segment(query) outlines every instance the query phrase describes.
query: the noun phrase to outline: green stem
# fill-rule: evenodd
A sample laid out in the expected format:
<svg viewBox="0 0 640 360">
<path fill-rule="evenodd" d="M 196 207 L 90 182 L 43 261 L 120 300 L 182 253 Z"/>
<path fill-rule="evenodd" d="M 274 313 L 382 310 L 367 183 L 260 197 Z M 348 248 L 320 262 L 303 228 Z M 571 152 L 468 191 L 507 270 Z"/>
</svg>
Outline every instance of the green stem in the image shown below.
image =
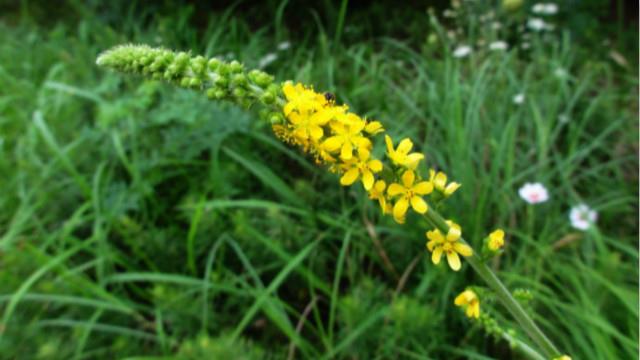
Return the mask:
<svg viewBox="0 0 640 360">
<path fill-rule="evenodd" d="M 553 358 L 561 354 L 554 345 L 529 316 L 522 307 L 515 299 L 496 275 L 481 259 L 474 250 L 474 254 L 466 259 L 472 267 L 495 293 L 497 297 L 517 321 L 530 338 L 537 344 L 543 354 L 548 358 Z M 443 217 L 431 207 L 424 216 L 442 232 L 446 234 L 449 228 Z M 461 237 L 461 241 L 466 242 Z"/>
</svg>

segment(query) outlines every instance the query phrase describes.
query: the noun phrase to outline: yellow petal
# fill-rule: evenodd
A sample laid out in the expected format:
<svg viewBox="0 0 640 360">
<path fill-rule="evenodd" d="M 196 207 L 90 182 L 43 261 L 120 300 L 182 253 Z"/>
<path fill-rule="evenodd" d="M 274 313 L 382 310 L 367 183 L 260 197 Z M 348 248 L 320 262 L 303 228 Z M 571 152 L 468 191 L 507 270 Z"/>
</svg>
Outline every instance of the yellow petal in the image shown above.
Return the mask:
<svg viewBox="0 0 640 360">
<path fill-rule="evenodd" d="M 467 304 L 468 302 L 467 303 L 466 291 L 465 291 L 461 293 L 455 298 L 454 303 L 457 306 L 461 306 Z"/>
<path fill-rule="evenodd" d="M 471 247 L 467 245 L 460 242 L 456 242 L 454 245 L 454 250 L 461 255 L 465 257 L 470 257 L 473 253 L 473 251 Z"/>
<path fill-rule="evenodd" d="M 357 180 L 359 176 L 359 172 L 357 168 L 351 168 L 341 177 L 340 181 L 343 186 L 348 186 L 352 184 Z"/>
<path fill-rule="evenodd" d="M 436 173 L 434 169 L 430 169 L 429 172 L 429 181 L 432 182 L 433 182 Z"/>
<path fill-rule="evenodd" d="M 366 149 L 358 149 L 358 158 L 359 158 L 361 162 L 365 162 L 369 159 L 370 155 L 370 151 L 369 150 L 365 148 Z"/>
<path fill-rule="evenodd" d="M 368 191 L 371 189 L 374 183 L 374 177 L 372 172 L 367 170 L 362 173 L 362 182 L 364 186 L 364 188 Z"/>
<path fill-rule="evenodd" d="M 383 167 L 383 165 L 381 161 L 376 159 L 374 160 L 372 160 L 367 163 L 368 168 L 375 173 L 382 171 Z"/>
<path fill-rule="evenodd" d="M 447 241 L 452 241 L 450 242 L 457 241 L 461 236 L 461 229 L 459 225 L 454 223 L 451 223 L 446 238 Z"/>
<path fill-rule="evenodd" d="M 311 137 L 315 140 L 317 141 L 318 140 L 324 135 L 323 129 L 321 127 L 312 125 L 312 126 L 309 127 Z"/>
<path fill-rule="evenodd" d="M 411 199 L 411 205 L 414 210 L 419 213 L 422 214 L 426 213 L 428 209 L 426 202 L 420 197 L 418 196 L 413 196 Z"/>
<path fill-rule="evenodd" d="M 439 230 L 435 229 L 436 230 L 427 231 L 426 234 L 427 238 L 435 242 L 441 243 L 444 242 L 444 238 Z"/>
<path fill-rule="evenodd" d="M 393 215 L 395 219 L 400 219 L 404 218 L 408 208 L 408 201 L 404 198 L 400 198 L 395 204 L 393 210 Z"/>
<path fill-rule="evenodd" d="M 365 131 L 368 133 L 373 135 L 378 133 L 384 131 L 384 129 L 382 125 L 379 121 L 374 121 L 369 123 L 368 123 L 365 128 Z"/>
<path fill-rule="evenodd" d="M 386 199 L 384 196 L 380 196 L 378 199 L 379 204 L 381 208 L 383 214 L 386 214 L 388 211 L 387 206 Z"/>
<path fill-rule="evenodd" d="M 388 195 L 391 196 L 396 196 L 405 192 L 405 188 L 399 184 L 395 183 L 391 183 L 393 184 L 390 184 L 387 190 Z"/>
<path fill-rule="evenodd" d="M 457 271 L 461 268 L 461 264 L 460 259 L 458 255 L 455 251 L 447 251 L 446 255 L 449 266 L 455 271 Z"/>
<path fill-rule="evenodd" d="M 339 136 L 334 136 L 327 138 L 322 144 L 322 146 L 326 151 L 333 152 L 340 148 L 343 142 L 343 138 Z"/>
<path fill-rule="evenodd" d="M 283 85 L 282 89 L 285 96 L 287 100 L 292 101 L 290 100 L 294 99 L 297 93 L 294 86 L 292 82 L 288 81 Z"/>
<path fill-rule="evenodd" d="M 348 141 L 346 141 L 342 146 L 340 155 L 343 160 L 349 160 L 352 158 L 353 154 L 353 148 L 350 142 Z"/>
<path fill-rule="evenodd" d="M 408 154 L 411 150 L 413 146 L 413 145 L 412 141 L 408 138 L 404 138 L 399 144 L 396 151 L 403 154 Z"/>
<path fill-rule="evenodd" d="M 385 190 L 386 186 L 386 184 L 384 180 L 377 180 L 374 186 L 375 190 L 381 193 Z"/>
<path fill-rule="evenodd" d="M 434 182 L 435 188 L 441 191 L 443 191 L 445 187 L 447 179 L 447 175 L 442 172 L 438 172 L 435 177 Z"/>
<path fill-rule="evenodd" d="M 473 303 L 468 307 L 471 309 L 471 314 L 468 313 L 469 316 L 477 319 L 480 315 L 480 305 L 479 301 L 477 301 Z"/>
<path fill-rule="evenodd" d="M 295 105 L 292 103 L 286 103 L 283 110 L 286 116 L 290 116 L 295 109 Z"/>
<path fill-rule="evenodd" d="M 440 262 L 443 251 L 441 247 L 437 247 L 433 250 L 432 257 L 432 262 L 437 265 Z"/>
<path fill-rule="evenodd" d="M 431 182 L 423 181 L 413 186 L 412 190 L 417 194 L 422 195 L 426 195 L 430 194 L 433 190 L 433 185 Z"/>
<path fill-rule="evenodd" d="M 366 124 L 365 121 L 356 116 L 357 117 L 351 117 L 350 121 L 351 120 L 349 129 L 349 133 L 353 135 L 360 133 L 365 127 Z M 352 113 L 347 114 L 352 116 Z"/>
<path fill-rule="evenodd" d="M 385 141 L 387 149 L 387 152 L 390 154 L 394 153 L 394 149 L 392 140 L 390 136 L 389 135 L 385 135 Z"/>
<path fill-rule="evenodd" d="M 308 139 L 308 133 L 306 128 L 299 128 L 294 131 L 294 136 L 299 139 L 305 140 Z"/>
<path fill-rule="evenodd" d="M 407 188 L 411 188 L 413 184 L 415 179 L 415 175 L 413 171 L 411 170 L 407 170 L 403 173 L 402 177 L 402 181 L 405 187 Z"/>
<path fill-rule="evenodd" d="M 453 182 L 446 186 L 446 187 L 444 191 L 444 195 L 448 197 L 449 196 L 453 194 L 453 193 L 462 185 L 456 182 Z"/>
<path fill-rule="evenodd" d="M 411 169 L 415 170 L 422 159 L 424 159 L 424 155 L 419 153 L 413 153 L 408 155 L 405 161 L 405 166 L 406 166 L 410 169 Z"/>
<path fill-rule="evenodd" d="M 434 248 L 437 243 L 434 241 L 428 241 L 426 244 L 426 248 L 431 252 L 432 252 Z"/>
<path fill-rule="evenodd" d="M 346 131 L 345 126 L 342 122 L 338 121 L 331 121 L 330 124 L 330 126 L 333 131 L 336 135 L 342 135 L 346 134 Z"/>
<path fill-rule="evenodd" d="M 504 232 L 502 229 L 498 229 L 494 231 L 489 235 L 491 239 L 492 238 L 500 238 L 500 239 L 504 238 L 505 233 Z"/>
<path fill-rule="evenodd" d="M 372 148 L 372 144 L 370 140 L 369 139 L 365 137 L 360 136 L 358 137 L 352 138 L 352 141 L 356 144 L 359 151 L 362 150 L 369 150 Z"/>
</svg>

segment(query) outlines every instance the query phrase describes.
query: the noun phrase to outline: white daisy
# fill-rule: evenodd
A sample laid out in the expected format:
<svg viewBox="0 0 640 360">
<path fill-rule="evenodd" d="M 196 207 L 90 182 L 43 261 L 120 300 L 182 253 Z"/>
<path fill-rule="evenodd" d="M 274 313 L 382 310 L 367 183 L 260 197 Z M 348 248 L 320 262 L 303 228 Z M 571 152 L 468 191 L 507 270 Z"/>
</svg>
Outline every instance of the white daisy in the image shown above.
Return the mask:
<svg viewBox="0 0 640 360">
<path fill-rule="evenodd" d="M 565 114 L 562 114 L 558 116 L 558 119 L 560 123 L 565 124 L 569 122 L 570 120 L 569 116 Z"/>
<path fill-rule="evenodd" d="M 277 49 L 281 51 L 283 51 L 289 49 L 291 45 L 290 42 L 286 41 L 282 42 L 277 45 Z"/>
<path fill-rule="evenodd" d="M 489 44 L 489 49 L 492 50 L 505 50 L 508 48 L 508 44 L 506 42 L 502 41 L 496 41 Z"/>
<path fill-rule="evenodd" d="M 586 230 L 590 228 L 597 221 L 598 215 L 596 211 L 591 209 L 585 204 L 580 204 L 575 206 L 570 210 L 569 217 L 572 227 L 581 230 Z"/>
<path fill-rule="evenodd" d="M 549 195 L 547 190 L 542 183 L 525 183 L 519 190 L 519 194 L 521 198 L 530 204 L 536 204 L 540 203 L 545 202 L 549 199 Z"/>
<path fill-rule="evenodd" d="M 546 29 L 547 29 L 547 25 L 545 21 L 543 19 L 539 18 L 529 18 L 527 22 L 527 27 L 532 30 L 537 31 L 542 31 Z"/>
<path fill-rule="evenodd" d="M 532 12 L 536 14 L 545 15 L 553 15 L 557 13 L 558 11 L 558 7 L 556 4 L 552 3 L 536 3 L 532 8 Z"/>
<path fill-rule="evenodd" d="M 457 58 L 462 58 L 468 56 L 472 51 L 471 47 L 470 47 L 466 45 L 461 45 L 456 48 L 453 53 L 453 56 Z"/>
<path fill-rule="evenodd" d="M 518 105 L 524 103 L 525 97 L 524 93 L 517 93 L 513 98 L 513 103 Z"/>
<path fill-rule="evenodd" d="M 554 70 L 554 75 L 559 78 L 565 78 L 569 75 L 568 71 L 563 68 L 559 67 Z"/>
</svg>

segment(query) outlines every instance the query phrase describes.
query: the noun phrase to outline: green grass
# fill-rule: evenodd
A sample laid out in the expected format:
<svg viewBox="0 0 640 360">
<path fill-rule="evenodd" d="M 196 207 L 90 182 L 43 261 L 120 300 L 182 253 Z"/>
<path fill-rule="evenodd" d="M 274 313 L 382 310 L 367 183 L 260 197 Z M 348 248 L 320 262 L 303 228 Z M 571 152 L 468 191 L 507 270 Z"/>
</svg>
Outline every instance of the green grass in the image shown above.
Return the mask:
<svg viewBox="0 0 640 360">
<path fill-rule="evenodd" d="M 205 15 L 183 8 L 155 13 L 139 5 L 87 6 L 72 2 L 66 5 L 71 12 L 57 24 L 36 25 L 40 8 L 25 3 L 19 14 L 0 18 L 0 174 L 0 353 L 7 358 L 115 358 L 144 359 L 189 358 L 396 358 L 419 359 L 458 358 L 521 358 L 504 340 L 494 340 L 453 306 L 453 298 L 468 285 L 483 285 L 466 265 L 459 273 L 431 264 L 424 249 L 426 222 L 412 217 L 403 227 L 382 216 L 360 187 L 341 188 L 336 177 L 276 140 L 253 112 L 207 101 L 202 94 L 106 72 L 94 66 L 98 52 L 123 42 L 149 43 L 211 56 L 231 53 L 252 68 L 285 38 L 293 43 L 266 69 L 281 79 L 299 80 L 333 92 L 356 112 L 381 120 L 393 136 L 411 136 L 430 163 L 464 185 L 441 211 L 462 225 L 465 236 L 477 247 L 492 229 L 503 226 L 508 235 L 506 252 L 492 264 L 511 289 L 528 289 L 533 297 L 527 304 L 537 322 L 561 349 L 577 359 L 632 359 L 638 355 L 638 251 L 637 62 L 627 69 L 597 55 L 600 44 L 576 42 L 567 34 L 532 41 L 531 52 L 477 52 L 467 59 L 452 59 L 445 36 L 434 45 L 424 41 L 428 34 L 445 31 L 422 13 L 412 15 L 423 36 L 372 36 L 371 23 L 350 21 L 367 17 L 352 13 L 346 2 L 325 8 L 302 29 L 290 25 L 287 2 L 271 4 L 275 21 L 257 28 L 236 10 L 215 11 L 204 25 L 196 23 Z M 598 227 L 586 233 L 570 228 L 568 209 L 581 201 L 599 210 Z M 516 193 L 526 181 L 541 181 L 550 189 L 551 201 L 529 208 Z M 513 328 L 520 339 L 529 341 L 488 293 L 481 306 L 505 328 Z M 512 96 L 524 91 L 526 103 L 515 106 Z M 403 29 L 391 21 L 381 27 Z M 555 75 L 560 67 L 568 76 Z"/>
</svg>

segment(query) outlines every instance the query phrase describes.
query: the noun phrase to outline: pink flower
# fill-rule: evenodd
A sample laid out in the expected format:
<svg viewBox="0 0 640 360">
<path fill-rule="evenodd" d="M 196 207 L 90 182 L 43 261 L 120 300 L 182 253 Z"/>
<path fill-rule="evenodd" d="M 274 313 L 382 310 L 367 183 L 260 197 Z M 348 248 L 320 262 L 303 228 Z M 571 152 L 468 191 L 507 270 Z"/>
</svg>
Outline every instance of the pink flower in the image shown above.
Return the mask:
<svg viewBox="0 0 640 360">
<path fill-rule="evenodd" d="M 594 225 L 598 217 L 597 211 L 590 209 L 586 204 L 580 204 L 573 207 L 570 211 L 569 218 L 571 222 L 572 227 L 581 230 L 585 230 L 589 229 L 593 225 Z"/>
<path fill-rule="evenodd" d="M 549 199 L 549 195 L 547 189 L 540 183 L 525 183 L 519 190 L 520 197 L 530 204 L 536 204 L 544 202 Z"/>
</svg>

